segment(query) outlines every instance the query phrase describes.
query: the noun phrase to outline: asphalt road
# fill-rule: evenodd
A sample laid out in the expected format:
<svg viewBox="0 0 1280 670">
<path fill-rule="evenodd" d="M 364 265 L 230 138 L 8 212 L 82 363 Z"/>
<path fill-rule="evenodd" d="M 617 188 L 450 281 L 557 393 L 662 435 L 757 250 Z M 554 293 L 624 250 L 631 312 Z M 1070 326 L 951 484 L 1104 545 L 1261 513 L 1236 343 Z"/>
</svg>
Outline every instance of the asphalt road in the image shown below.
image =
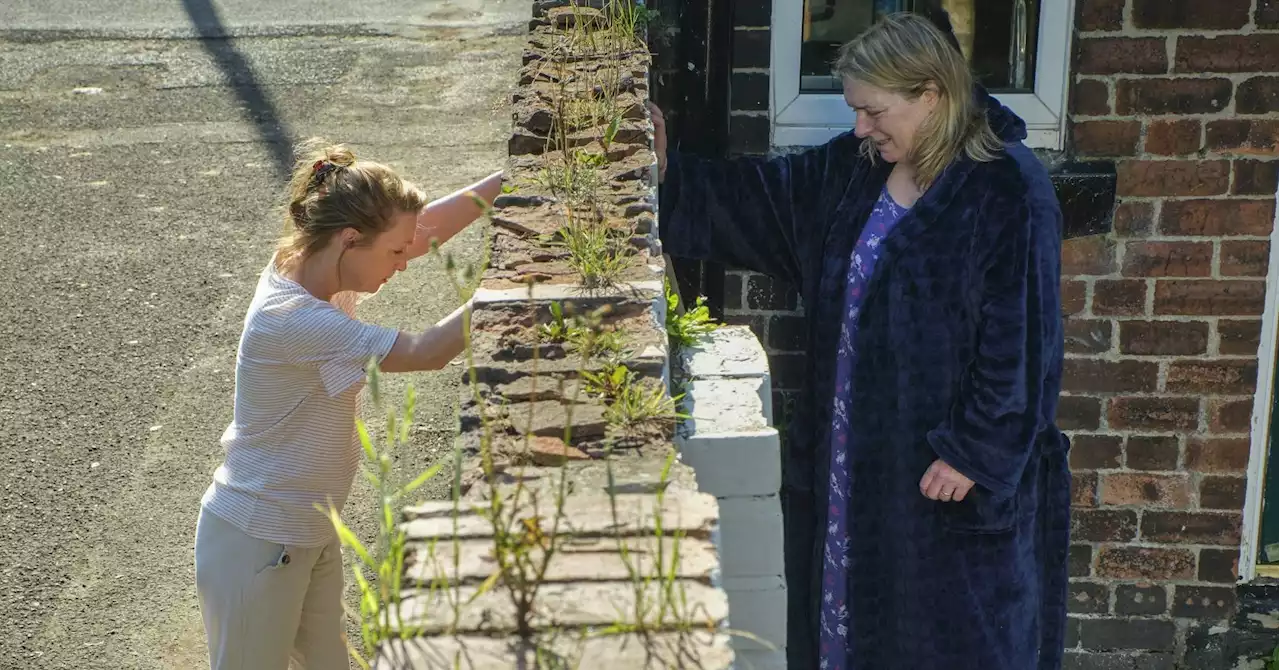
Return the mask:
<svg viewBox="0 0 1280 670">
<path fill-rule="evenodd" d="M 235 348 L 244 311 L 280 227 L 278 209 L 292 141 L 316 135 L 353 143 L 357 154 L 391 164 L 438 196 L 501 168 L 510 121 L 506 100 L 519 59 L 530 4 L 525 0 L 390 0 L 374 3 L 327 0 L 182 0 L 85 3 L 81 0 L 8 0 L 0 4 L 0 232 L 0 377 L 0 571 L 0 668 L 207 668 L 205 645 L 194 595 L 192 545 L 198 501 L 222 455 L 218 439 L 230 418 Z M 425 326 L 456 306 L 440 259 L 425 258 L 360 307 L 364 319 L 408 328 Z M 448 449 L 453 436 L 459 367 L 395 383 L 394 395 L 410 380 L 420 393 L 414 445 L 404 460 L 405 472 L 420 470 Z M 479 261 L 484 231 L 477 225 L 445 247 L 464 263 Z M 366 534 L 373 513 L 367 490 L 360 484 L 346 515 Z"/>
</svg>

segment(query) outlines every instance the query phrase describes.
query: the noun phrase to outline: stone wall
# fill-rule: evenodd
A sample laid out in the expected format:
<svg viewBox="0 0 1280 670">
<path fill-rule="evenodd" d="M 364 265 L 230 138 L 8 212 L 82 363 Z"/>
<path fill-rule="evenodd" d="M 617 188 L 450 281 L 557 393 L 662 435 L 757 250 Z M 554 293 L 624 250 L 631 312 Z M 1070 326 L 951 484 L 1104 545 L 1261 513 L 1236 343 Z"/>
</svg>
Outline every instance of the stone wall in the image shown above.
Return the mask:
<svg viewBox="0 0 1280 670">
<path fill-rule="evenodd" d="M 495 203 L 488 262 L 475 295 L 455 478 L 456 500 L 417 505 L 403 511 L 407 545 L 402 640 L 382 645 L 378 668 L 488 668 L 537 667 L 628 668 L 730 668 L 740 643 L 731 643 L 729 610 L 741 601 L 748 630 L 780 645 L 778 616 L 786 610 L 781 581 L 781 517 L 777 502 L 777 434 L 767 427 L 768 376 L 760 359 L 717 376 L 715 346 L 700 347 L 683 357 L 690 374 L 683 405 L 693 417 L 681 424 L 670 394 L 672 367 L 666 327 L 665 267 L 656 229 L 656 158 L 652 151 L 652 126 L 646 110 L 649 53 L 616 26 L 613 8 L 537 0 L 514 102 L 514 122 L 502 194 Z M 759 445 L 738 446 L 762 459 L 764 475 L 718 484 L 698 456 L 730 457 L 721 447 L 747 428 Z M 725 384 L 756 388 L 741 425 L 700 419 Z M 726 333 L 707 342 L 736 341 L 740 352 L 760 349 L 749 333 Z M 767 644 L 743 650 L 744 655 L 766 661 Z M 766 536 L 742 532 L 764 520 Z M 773 547 L 748 547 L 753 537 L 770 540 Z"/>
</svg>

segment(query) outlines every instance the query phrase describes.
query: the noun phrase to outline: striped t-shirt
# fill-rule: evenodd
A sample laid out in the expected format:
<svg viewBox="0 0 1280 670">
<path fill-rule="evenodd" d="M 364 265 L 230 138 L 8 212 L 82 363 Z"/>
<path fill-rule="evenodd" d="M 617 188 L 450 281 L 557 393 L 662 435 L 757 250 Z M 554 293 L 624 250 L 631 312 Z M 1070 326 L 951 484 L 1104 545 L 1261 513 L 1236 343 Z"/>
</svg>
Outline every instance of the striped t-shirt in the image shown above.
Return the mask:
<svg viewBox="0 0 1280 670">
<path fill-rule="evenodd" d="M 280 544 L 310 547 L 325 545 L 336 536 L 330 520 L 314 507 L 331 503 L 340 510 L 347 499 L 362 453 L 354 425 L 358 396 L 364 385 L 366 365 L 372 356 L 381 361 L 393 347 L 398 333 L 395 329 L 363 323 L 354 318 L 355 293 L 338 293 L 331 302 L 322 301 L 276 271 L 274 259 L 262 273 L 246 317 L 237 356 L 233 419 L 220 440 L 227 453 L 202 501 L 205 508 L 253 537 Z"/>
</svg>

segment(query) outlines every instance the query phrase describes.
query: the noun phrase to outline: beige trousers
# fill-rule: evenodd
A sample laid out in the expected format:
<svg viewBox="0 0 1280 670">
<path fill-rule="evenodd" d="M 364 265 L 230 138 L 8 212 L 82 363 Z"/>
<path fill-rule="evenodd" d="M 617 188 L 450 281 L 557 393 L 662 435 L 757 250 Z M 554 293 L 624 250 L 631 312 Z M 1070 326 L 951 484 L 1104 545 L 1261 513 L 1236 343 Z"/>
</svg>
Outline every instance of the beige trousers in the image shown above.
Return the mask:
<svg viewBox="0 0 1280 670">
<path fill-rule="evenodd" d="M 338 541 L 316 548 L 286 546 L 252 538 L 228 522 L 203 509 L 198 520 L 195 545 L 195 570 L 200 607 L 208 640 L 211 670 L 287 670 L 291 659 L 297 668 L 308 670 L 349 670 L 343 620 L 343 565 Z"/>
</svg>

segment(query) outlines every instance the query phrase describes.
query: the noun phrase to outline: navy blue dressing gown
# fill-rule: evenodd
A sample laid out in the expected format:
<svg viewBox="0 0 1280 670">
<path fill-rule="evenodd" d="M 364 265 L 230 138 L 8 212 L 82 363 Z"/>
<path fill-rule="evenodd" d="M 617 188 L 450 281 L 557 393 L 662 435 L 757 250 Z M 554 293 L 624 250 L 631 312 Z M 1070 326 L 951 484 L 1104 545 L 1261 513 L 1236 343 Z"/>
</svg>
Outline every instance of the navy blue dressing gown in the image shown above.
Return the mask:
<svg viewBox="0 0 1280 670">
<path fill-rule="evenodd" d="M 956 158 L 880 243 L 880 255 L 862 296 L 852 343 L 847 443 L 849 562 L 844 588 L 849 617 L 847 668 L 858 670 L 932 669 L 1049 670 L 1061 667 L 1065 625 L 1070 491 L 1066 439 L 1054 423 L 1061 376 L 1063 340 L 1059 288 L 1062 220 L 1052 184 L 1039 161 L 1023 144 L 1025 124 L 979 88 L 975 93 L 1006 148 L 993 162 Z M 789 668 L 818 668 L 824 546 L 826 537 L 836 361 L 846 304 L 851 253 L 893 166 L 860 157 L 858 138 L 848 132 L 819 147 L 788 156 L 710 161 L 671 152 L 660 201 L 660 232 L 666 253 L 755 270 L 795 286 L 802 298 L 809 327 L 804 388 L 792 414 L 783 457 Z M 938 457 L 977 483 L 963 502 L 937 502 L 922 497 L 917 483 Z"/>
</svg>

